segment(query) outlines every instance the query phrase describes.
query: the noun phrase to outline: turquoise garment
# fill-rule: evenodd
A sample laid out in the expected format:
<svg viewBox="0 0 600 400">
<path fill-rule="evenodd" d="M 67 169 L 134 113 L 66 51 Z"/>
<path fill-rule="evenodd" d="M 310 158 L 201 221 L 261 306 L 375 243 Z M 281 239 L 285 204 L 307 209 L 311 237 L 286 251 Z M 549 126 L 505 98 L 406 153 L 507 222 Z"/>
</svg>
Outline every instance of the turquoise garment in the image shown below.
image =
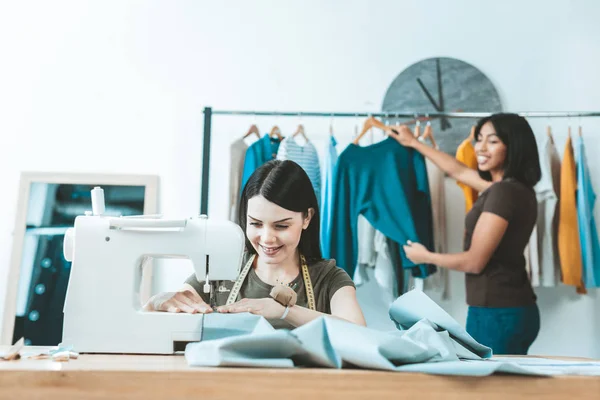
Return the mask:
<svg viewBox="0 0 600 400">
<path fill-rule="evenodd" d="M 267 133 L 264 136 L 249 147 L 246 152 L 240 189 L 242 192 L 245 186 L 245 185 L 252 174 L 256 169 L 265 163 L 276 158 L 280 143 L 280 140 L 276 138 L 272 138 Z"/>
<path fill-rule="evenodd" d="M 321 197 L 321 218 L 320 241 L 322 248 L 329 239 L 330 231 L 330 223 L 333 198 L 333 187 L 334 171 L 338 156 L 336 148 L 337 140 L 331 135 L 327 150 L 325 153 L 323 165 L 323 173 Z"/>
<path fill-rule="evenodd" d="M 433 251 L 433 236 L 431 202 L 425 161 L 422 155 L 412 149 L 402 146 L 390 137 L 378 143 L 364 147 L 351 144 L 340 154 L 334 173 L 334 192 L 330 224 L 330 235 L 324 242 L 324 257 L 336 259 L 337 265 L 344 269 L 350 276 L 354 276 L 358 250 L 357 227 L 358 214 L 363 214 L 372 226 L 389 238 L 402 245 L 409 241 L 418 242 Z M 413 276 L 425 277 L 435 271 L 435 267 L 427 265 L 416 265 L 408 259 L 400 245 L 400 255 L 403 268 L 413 268 Z"/>
<path fill-rule="evenodd" d="M 594 207 L 596 196 L 592 185 L 586 158 L 584 142 L 582 137 L 576 136 L 575 154 L 577 173 L 577 190 L 576 194 L 577 202 L 577 212 L 579 232 L 582 256 L 583 272 L 583 279 L 585 288 L 600 287 L 600 245 L 594 215 Z"/>
</svg>

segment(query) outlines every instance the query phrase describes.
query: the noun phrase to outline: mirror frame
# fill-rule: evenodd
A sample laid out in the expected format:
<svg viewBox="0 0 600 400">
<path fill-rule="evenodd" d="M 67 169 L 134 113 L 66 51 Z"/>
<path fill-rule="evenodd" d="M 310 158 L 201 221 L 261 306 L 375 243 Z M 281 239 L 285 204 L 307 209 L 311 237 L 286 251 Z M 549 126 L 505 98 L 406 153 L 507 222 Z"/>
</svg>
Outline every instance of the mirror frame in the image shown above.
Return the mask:
<svg viewBox="0 0 600 400">
<path fill-rule="evenodd" d="M 13 242 L 6 284 L 6 294 L 4 304 L 3 322 L 1 328 L 0 345 L 11 345 L 15 320 L 18 285 L 22 260 L 23 244 L 24 242 L 31 184 L 36 183 L 61 184 L 79 184 L 99 186 L 115 185 L 132 186 L 145 186 L 143 211 L 145 215 L 157 213 L 159 176 L 155 175 L 105 174 L 79 173 L 27 172 L 21 172 L 14 229 L 12 233 Z M 142 297 L 148 297 L 151 292 L 152 280 L 152 270 L 148 268 L 144 272 L 140 292 Z"/>
</svg>

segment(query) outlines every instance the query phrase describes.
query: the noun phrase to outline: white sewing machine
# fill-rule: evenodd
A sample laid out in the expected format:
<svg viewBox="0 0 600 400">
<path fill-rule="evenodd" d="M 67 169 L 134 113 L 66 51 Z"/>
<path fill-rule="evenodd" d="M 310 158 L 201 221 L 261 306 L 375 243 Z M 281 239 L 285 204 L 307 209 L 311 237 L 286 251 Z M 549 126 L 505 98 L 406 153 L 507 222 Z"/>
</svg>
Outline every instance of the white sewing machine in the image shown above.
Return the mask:
<svg viewBox="0 0 600 400">
<path fill-rule="evenodd" d="M 148 353 L 165 354 L 174 353 L 176 342 L 200 341 L 205 315 L 193 314 L 142 311 L 140 301 L 141 262 L 147 256 L 155 258 L 190 258 L 193 264 L 196 277 L 200 282 L 205 281 L 204 289 L 214 291 L 221 280 L 236 280 L 241 265 L 245 238 L 241 227 L 229 221 L 215 221 L 203 216 L 185 219 L 166 219 L 150 216 L 122 217 L 103 217 L 104 207 L 103 193 L 92 191 L 93 215 L 87 211 L 85 216 L 77 216 L 75 226 L 66 232 L 64 244 L 64 257 L 72 263 L 68 287 L 64 306 L 63 345 L 72 345 L 75 351 L 91 353 Z"/>
</svg>

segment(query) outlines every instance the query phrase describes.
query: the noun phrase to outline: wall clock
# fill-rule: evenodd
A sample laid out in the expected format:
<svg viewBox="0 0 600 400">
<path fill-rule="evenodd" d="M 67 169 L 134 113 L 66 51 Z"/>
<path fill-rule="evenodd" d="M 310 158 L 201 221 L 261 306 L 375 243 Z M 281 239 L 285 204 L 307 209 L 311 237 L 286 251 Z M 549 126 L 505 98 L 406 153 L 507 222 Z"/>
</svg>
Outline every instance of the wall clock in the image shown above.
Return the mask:
<svg viewBox="0 0 600 400">
<path fill-rule="evenodd" d="M 398 75 L 389 87 L 385 95 L 382 108 L 382 112 L 410 112 L 417 111 L 423 114 L 427 112 L 450 112 L 460 110 L 467 112 L 502 112 L 502 107 L 499 95 L 492 82 L 480 71 L 475 67 L 463 61 L 452 58 L 430 58 L 418 62 L 408 67 Z M 459 144 L 468 136 L 471 126 L 476 123 L 478 119 L 438 119 L 432 121 L 434 136 L 441 150 L 454 155 Z"/>
</svg>

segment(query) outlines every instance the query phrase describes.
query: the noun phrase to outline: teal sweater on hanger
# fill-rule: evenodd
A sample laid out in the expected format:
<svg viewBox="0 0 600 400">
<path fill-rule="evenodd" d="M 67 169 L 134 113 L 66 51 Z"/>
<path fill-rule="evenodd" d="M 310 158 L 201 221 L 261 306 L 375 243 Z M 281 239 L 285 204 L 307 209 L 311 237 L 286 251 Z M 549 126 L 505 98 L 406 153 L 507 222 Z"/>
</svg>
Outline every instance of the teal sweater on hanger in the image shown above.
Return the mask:
<svg viewBox="0 0 600 400">
<path fill-rule="evenodd" d="M 363 214 L 373 227 L 401 245 L 405 244 L 408 240 L 421 243 L 429 249 L 433 250 L 433 236 L 431 202 L 425 161 L 422 155 L 412 149 L 402 146 L 390 137 L 378 143 L 364 147 L 351 144 L 340 154 L 334 174 L 333 202 L 330 219 L 329 231 L 323 234 L 329 239 L 322 243 L 325 258 L 334 258 L 339 266 L 353 277 L 358 255 L 357 222 L 358 214 Z M 416 265 L 409 260 L 400 245 L 400 254 L 403 268 L 413 268 L 413 276 L 424 277 L 435 272 L 435 267 L 428 265 Z"/>
<path fill-rule="evenodd" d="M 266 134 L 255 142 L 247 149 L 245 157 L 242 175 L 242 180 L 240 188 L 240 197 L 247 182 L 256 169 L 267 162 L 275 159 L 281 142 L 278 138 L 273 138 L 268 134 Z"/>
</svg>

